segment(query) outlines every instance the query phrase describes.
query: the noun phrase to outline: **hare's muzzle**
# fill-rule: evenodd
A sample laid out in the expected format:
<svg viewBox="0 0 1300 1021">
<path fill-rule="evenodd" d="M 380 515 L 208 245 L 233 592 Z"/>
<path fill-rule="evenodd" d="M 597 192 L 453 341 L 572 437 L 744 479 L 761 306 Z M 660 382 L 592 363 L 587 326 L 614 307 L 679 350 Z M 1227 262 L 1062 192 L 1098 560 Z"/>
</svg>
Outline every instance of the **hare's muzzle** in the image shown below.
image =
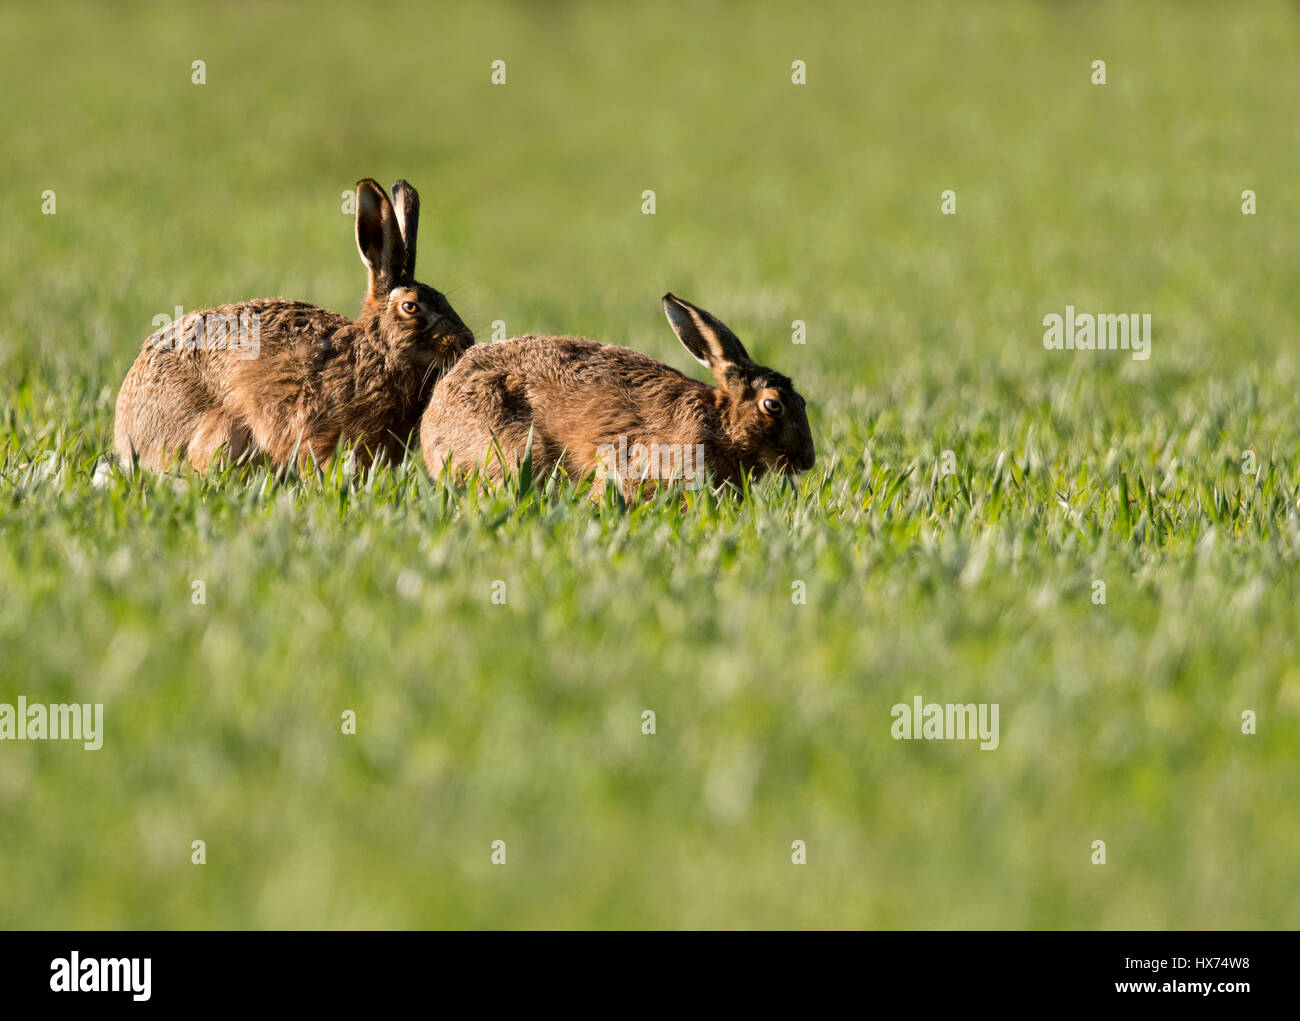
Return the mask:
<svg viewBox="0 0 1300 1021">
<path fill-rule="evenodd" d="M 814 467 L 816 458 L 813 446 L 810 442 L 804 446 L 794 450 L 786 450 L 777 460 L 776 469 L 781 472 L 789 474 L 798 474 L 809 470 Z"/>
<path fill-rule="evenodd" d="M 454 318 L 454 327 L 445 334 L 447 346 L 454 350 L 457 356 L 461 355 L 474 345 L 475 339 L 471 330 L 458 318 Z M 444 326 L 449 325 L 444 322 Z"/>
<path fill-rule="evenodd" d="M 441 316 L 434 330 L 434 340 L 437 350 L 437 358 L 448 368 L 475 343 L 475 339 L 471 330 L 454 314 Z"/>
<path fill-rule="evenodd" d="M 814 467 L 816 460 L 814 448 L 810 441 L 801 455 L 800 462 L 798 466 L 798 471 L 808 471 Z"/>
</svg>

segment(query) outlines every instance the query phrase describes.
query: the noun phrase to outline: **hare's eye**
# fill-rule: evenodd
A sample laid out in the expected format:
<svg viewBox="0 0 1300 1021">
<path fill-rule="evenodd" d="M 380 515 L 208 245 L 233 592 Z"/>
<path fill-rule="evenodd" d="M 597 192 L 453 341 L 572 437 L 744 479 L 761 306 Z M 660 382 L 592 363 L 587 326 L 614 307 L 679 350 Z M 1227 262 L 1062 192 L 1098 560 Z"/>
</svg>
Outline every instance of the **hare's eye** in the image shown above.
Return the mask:
<svg viewBox="0 0 1300 1021">
<path fill-rule="evenodd" d="M 414 315 L 417 311 L 418 307 L 416 303 L 411 301 L 403 301 L 400 305 L 401 311 L 409 315 Z"/>
<path fill-rule="evenodd" d="M 772 398 L 764 398 L 761 403 L 761 406 L 764 411 L 774 416 L 778 416 L 782 414 L 783 409 L 780 401 Z"/>
</svg>

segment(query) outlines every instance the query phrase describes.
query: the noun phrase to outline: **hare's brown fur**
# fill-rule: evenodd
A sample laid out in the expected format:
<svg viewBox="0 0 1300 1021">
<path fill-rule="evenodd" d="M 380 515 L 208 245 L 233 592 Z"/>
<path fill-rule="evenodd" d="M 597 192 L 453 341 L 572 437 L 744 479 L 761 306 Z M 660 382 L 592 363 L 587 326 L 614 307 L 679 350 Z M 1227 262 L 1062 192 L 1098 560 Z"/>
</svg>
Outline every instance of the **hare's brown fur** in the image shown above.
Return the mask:
<svg viewBox="0 0 1300 1021">
<path fill-rule="evenodd" d="M 499 483 L 505 467 L 516 468 L 530 443 L 534 474 L 548 473 L 558 464 L 573 477 L 607 471 L 600 452 L 618 444 L 703 449 L 703 466 L 714 481 L 738 484 L 745 471 L 757 478 L 767 470 L 800 471 L 812 466 L 814 455 L 803 402 L 788 378 L 751 362 L 736 336 L 709 314 L 670 295 L 664 299 L 672 324 L 690 351 L 711 367 L 720 385 L 711 387 L 634 350 L 573 337 L 526 336 L 473 348 L 436 386 L 421 423 L 421 443 L 427 470 L 436 477 L 447 467 L 457 474 L 477 468 Z M 762 399 L 783 404 L 780 417 L 762 411 Z M 646 479 L 622 479 L 625 493 L 634 492 Z M 494 454 L 494 441 L 506 463 Z"/>
<path fill-rule="evenodd" d="M 258 454 L 279 468 L 291 464 L 296 449 L 300 466 L 330 459 L 341 439 L 356 443 L 362 464 L 377 456 L 400 459 L 433 385 L 474 339 L 439 291 L 413 281 L 418 197 L 403 181 L 394 186 L 396 211 L 377 184 L 369 180 L 358 183 L 357 235 L 363 258 L 370 270 L 370 287 L 356 321 L 303 302 L 283 299 L 261 299 L 194 313 L 147 338 L 118 395 L 114 448 L 122 463 L 160 469 L 181 461 L 205 471 L 218 454 L 231 461 Z M 211 345 L 203 341 L 206 317 L 225 317 L 238 323 L 241 316 L 257 323 L 256 357 L 237 344 Z"/>
</svg>

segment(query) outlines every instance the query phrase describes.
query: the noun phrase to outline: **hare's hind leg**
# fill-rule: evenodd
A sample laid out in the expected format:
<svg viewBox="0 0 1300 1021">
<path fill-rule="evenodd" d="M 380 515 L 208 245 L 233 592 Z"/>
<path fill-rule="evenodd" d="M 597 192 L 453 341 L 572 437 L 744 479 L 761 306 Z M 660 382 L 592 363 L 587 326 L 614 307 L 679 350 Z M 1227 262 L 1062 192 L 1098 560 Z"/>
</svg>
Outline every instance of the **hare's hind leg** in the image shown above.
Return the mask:
<svg viewBox="0 0 1300 1021">
<path fill-rule="evenodd" d="M 505 467 L 517 468 L 513 440 L 519 429 L 500 415 L 477 408 L 459 392 L 440 393 L 436 391 L 422 419 L 420 429 L 420 445 L 426 469 L 431 478 L 437 479 L 447 470 L 454 477 L 462 477 L 476 471 L 496 485 L 502 484 Z M 524 446 L 522 442 L 517 446 L 521 457 Z"/>
<path fill-rule="evenodd" d="M 127 469 L 137 460 L 141 468 L 158 471 L 184 463 L 189 443 L 203 414 L 185 380 L 176 380 L 176 372 L 169 372 L 146 352 L 137 360 L 128 373 L 117 399 L 114 428 L 114 449 L 120 464 Z"/>
<path fill-rule="evenodd" d="M 231 418 L 226 412 L 218 409 L 209 412 L 199 420 L 187 444 L 188 461 L 196 470 L 207 472 L 216 458 L 219 467 L 239 463 L 249 451 L 251 443 L 251 435 L 247 427 Z"/>
<path fill-rule="evenodd" d="M 421 433 L 421 446 L 426 469 L 431 478 L 436 480 L 447 470 L 453 478 L 461 478 L 477 471 L 497 485 L 501 484 L 503 475 L 501 459 L 496 455 L 499 445 L 490 429 L 472 418 L 467 418 L 445 425 L 435 417 L 426 416 Z"/>
</svg>

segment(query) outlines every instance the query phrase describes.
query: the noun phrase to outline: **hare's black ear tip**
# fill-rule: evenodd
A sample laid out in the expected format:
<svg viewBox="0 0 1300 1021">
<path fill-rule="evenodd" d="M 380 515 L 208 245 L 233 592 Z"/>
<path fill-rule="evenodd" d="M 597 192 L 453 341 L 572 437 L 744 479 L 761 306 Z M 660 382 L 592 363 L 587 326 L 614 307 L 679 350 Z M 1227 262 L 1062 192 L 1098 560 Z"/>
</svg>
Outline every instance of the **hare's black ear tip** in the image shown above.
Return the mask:
<svg viewBox="0 0 1300 1021">
<path fill-rule="evenodd" d="M 671 292 L 666 292 L 662 299 L 665 306 L 676 305 L 680 304 L 681 300 Z"/>
<path fill-rule="evenodd" d="M 356 189 L 358 192 L 367 188 L 372 188 L 382 190 L 376 181 L 372 178 L 364 178 L 359 180 L 356 185 Z"/>
</svg>

